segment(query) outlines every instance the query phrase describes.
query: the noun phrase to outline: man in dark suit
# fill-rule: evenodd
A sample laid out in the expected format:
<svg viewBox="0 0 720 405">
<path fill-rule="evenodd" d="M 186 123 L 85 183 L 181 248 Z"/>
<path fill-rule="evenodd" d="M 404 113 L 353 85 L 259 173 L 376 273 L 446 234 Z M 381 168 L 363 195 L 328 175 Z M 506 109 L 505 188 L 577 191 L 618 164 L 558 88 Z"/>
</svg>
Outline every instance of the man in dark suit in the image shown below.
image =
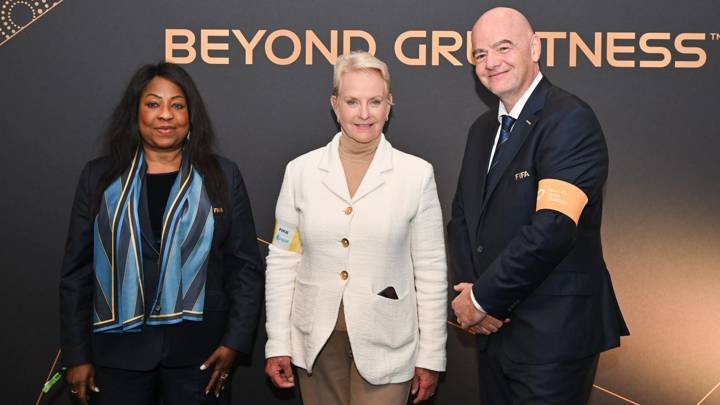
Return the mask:
<svg viewBox="0 0 720 405">
<path fill-rule="evenodd" d="M 539 71 L 541 44 L 526 18 L 515 9 L 495 8 L 482 15 L 473 27 L 472 36 L 476 73 L 483 85 L 500 99 L 499 106 L 479 117 L 470 129 L 448 232 L 452 264 L 458 283 L 454 289 L 460 293 L 453 302 L 453 309 L 462 327 L 478 334 L 479 372 L 483 404 L 583 404 L 588 400 L 600 352 L 618 346 L 620 336 L 628 334 L 603 258 L 600 233 L 603 188 L 608 172 L 608 153 L 602 130 L 591 108 L 578 98 L 551 84 Z"/>
</svg>

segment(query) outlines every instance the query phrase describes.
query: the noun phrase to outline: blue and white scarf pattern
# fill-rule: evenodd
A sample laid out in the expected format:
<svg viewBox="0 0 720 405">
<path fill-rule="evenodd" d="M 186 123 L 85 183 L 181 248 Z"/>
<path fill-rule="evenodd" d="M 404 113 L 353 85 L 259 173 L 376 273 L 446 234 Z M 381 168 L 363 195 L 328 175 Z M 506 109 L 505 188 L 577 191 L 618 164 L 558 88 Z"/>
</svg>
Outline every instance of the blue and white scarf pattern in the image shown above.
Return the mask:
<svg viewBox="0 0 720 405">
<path fill-rule="evenodd" d="M 212 206 L 203 184 L 203 179 L 184 154 L 179 173 L 171 189 L 164 213 L 158 263 L 160 275 L 156 294 L 151 298 L 152 308 L 147 320 L 145 314 L 146 298 L 143 291 L 142 244 L 139 209 L 141 192 L 145 177 L 146 165 L 142 148 L 138 148 L 129 168 L 104 191 L 94 225 L 94 263 L 95 285 L 93 312 L 93 331 L 98 332 L 136 332 L 143 323 L 151 325 L 179 323 L 185 320 L 202 321 L 203 314 L 208 258 L 213 236 L 214 223 Z"/>
</svg>

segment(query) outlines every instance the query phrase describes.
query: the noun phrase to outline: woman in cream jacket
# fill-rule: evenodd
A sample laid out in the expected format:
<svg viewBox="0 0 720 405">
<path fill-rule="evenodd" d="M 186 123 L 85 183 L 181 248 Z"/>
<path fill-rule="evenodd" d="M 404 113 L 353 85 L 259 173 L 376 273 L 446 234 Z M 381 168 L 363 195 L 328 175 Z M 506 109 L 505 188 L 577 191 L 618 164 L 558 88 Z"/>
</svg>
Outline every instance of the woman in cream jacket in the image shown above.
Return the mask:
<svg viewBox="0 0 720 405">
<path fill-rule="evenodd" d="M 267 317 L 266 372 L 278 387 L 290 387 L 295 384 L 290 362 L 298 367 L 301 392 L 305 405 L 320 404 L 405 404 L 411 390 L 417 403 L 434 395 L 439 373 L 445 369 L 446 317 L 446 263 L 441 212 L 431 165 L 421 159 L 394 149 L 381 132 L 388 118 L 392 101 L 387 65 L 368 53 L 357 52 L 339 57 L 335 66 L 332 105 L 341 128 L 328 145 L 300 156 L 288 164 L 276 208 L 276 225 L 267 261 L 266 297 Z"/>
</svg>

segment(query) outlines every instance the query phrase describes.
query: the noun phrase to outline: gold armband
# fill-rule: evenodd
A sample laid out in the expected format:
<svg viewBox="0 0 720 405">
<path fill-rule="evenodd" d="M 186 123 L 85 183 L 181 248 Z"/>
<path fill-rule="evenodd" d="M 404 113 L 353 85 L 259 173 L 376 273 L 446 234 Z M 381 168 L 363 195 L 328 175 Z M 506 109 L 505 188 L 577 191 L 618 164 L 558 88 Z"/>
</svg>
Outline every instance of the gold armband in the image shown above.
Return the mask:
<svg viewBox="0 0 720 405">
<path fill-rule="evenodd" d="M 542 179 L 539 183 L 537 196 L 536 211 L 543 209 L 549 209 L 557 211 L 564 214 L 570 218 L 577 224 L 581 215 L 582 211 L 588 200 L 586 194 L 578 187 L 570 183 L 561 180 L 553 179 Z"/>
<path fill-rule="evenodd" d="M 293 252 L 302 253 L 302 249 L 299 232 L 297 228 L 288 225 L 276 220 L 273 235 L 273 239 L 272 243 L 277 247 Z"/>
</svg>

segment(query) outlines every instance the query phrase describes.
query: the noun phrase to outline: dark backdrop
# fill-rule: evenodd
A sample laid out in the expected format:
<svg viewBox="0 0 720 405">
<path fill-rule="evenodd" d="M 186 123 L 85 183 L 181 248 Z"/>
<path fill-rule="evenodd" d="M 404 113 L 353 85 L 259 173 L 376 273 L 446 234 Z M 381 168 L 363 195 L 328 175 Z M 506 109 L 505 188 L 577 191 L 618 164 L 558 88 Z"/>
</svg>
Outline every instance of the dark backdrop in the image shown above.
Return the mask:
<svg viewBox="0 0 720 405">
<path fill-rule="evenodd" d="M 431 31 L 457 32 L 462 39 L 481 12 L 500 3 L 493 1 L 368 0 L 356 2 L 325 0 L 160 1 L 0 0 L 0 183 L 3 191 L 0 200 L 0 299 L 3 303 L 1 339 L 3 403 L 22 404 L 34 401 L 58 347 L 58 275 L 74 188 L 83 163 L 100 153 L 101 131 L 131 74 L 142 64 L 166 58 L 165 29 L 188 29 L 196 35 L 196 58 L 186 66 L 202 91 L 219 137 L 218 151 L 239 163 L 246 179 L 260 236 L 270 236 L 274 205 L 287 160 L 326 143 L 336 130 L 330 110 L 331 65 L 315 50 L 313 64 L 305 64 L 305 30 L 311 30 L 326 44 L 337 29 L 341 51 L 344 30 L 365 30 L 375 39 L 378 56 L 390 65 L 396 104 L 387 134 L 393 146 L 424 158 L 434 165 L 444 214 L 447 219 L 469 124 L 496 101 L 480 90 L 461 49 L 454 53 L 462 67 L 441 58 L 437 66 L 431 65 Z M 543 73 L 556 84 L 574 92 L 593 106 L 604 128 L 610 150 L 611 170 L 607 187 L 603 233 L 606 259 L 632 336 L 622 339 L 622 347 L 602 355 L 591 404 L 627 404 L 613 393 L 642 404 L 720 404 L 720 389 L 711 392 L 720 380 L 720 233 L 720 207 L 718 102 L 720 54 L 720 7 L 715 1 L 618 1 L 534 0 L 502 3 L 522 9 L 545 36 L 566 36 L 554 41 L 553 66 L 543 57 Z M 476 369 L 471 342 L 451 329 L 448 344 L 449 365 L 434 404 L 477 403 Z M 235 403 L 295 404 L 298 400 L 272 391 L 262 373 L 264 332 L 260 330 L 252 364 L 239 368 L 234 380 Z M 208 64 L 199 57 L 201 29 L 239 29 L 249 39 L 259 29 L 267 30 L 254 52 L 253 64 L 245 64 L 245 52 L 233 35 L 210 40 L 228 44 L 229 51 L 211 51 L 210 56 L 228 56 L 229 64 Z M 266 36 L 282 28 L 294 32 L 303 43 L 298 61 L 286 66 L 273 63 L 264 50 Z M 427 44 L 427 66 L 404 65 L 394 51 L 395 38 L 407 30 L 427 31 L 427 39 L 409 39 L 403 50 L 410 57 L 418 56 L 418 45 Z M 580 52 L 576 63 L 570 62 L 569 39 L 573 31 L 593 48 L 595 33 L 600 33 L 601 48 L 595 65 Z M 278 38 L 273 49 L 280 58 L 292 52 L 289 38 Z M 51 396 L 52 404 L 68 403 L 57 387 Z M 659 37 L 640 48 L 645 33 L 660 33 Z M 659 61 L 663 67 L 640 67 L 640 61 Z M 620 67 L 616 60 L 635 61 L 634 67 Z M 694 63 L 689 69 L 676 66 L 675 61 Z M 365 47 L 363 40 L 354 40 L 354 47 Z"/>
</svg>

